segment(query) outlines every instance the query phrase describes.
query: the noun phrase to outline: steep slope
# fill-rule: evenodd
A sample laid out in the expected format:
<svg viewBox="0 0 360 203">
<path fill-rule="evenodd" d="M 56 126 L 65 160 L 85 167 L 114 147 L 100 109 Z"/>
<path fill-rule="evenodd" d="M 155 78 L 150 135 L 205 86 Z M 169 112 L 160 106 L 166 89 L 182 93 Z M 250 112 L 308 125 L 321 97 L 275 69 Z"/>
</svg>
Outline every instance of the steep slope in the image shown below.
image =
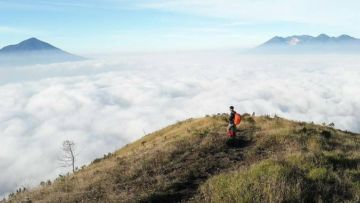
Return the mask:
<svg viewBox="0 0 360 203">
<path fill-rule="evenodd" d="M 353 201 L 358 201 L 360 196 L 360 172 L 359 168 L 360 158 L 359 150 L 360 146 L 359 134 L 340 131 L 328 126 L 322 126 L 309 123 L 289 121 L 278 117 L 272 118 L 268 116 L 252 117 L 245 114 L 236 139 L 230 139 L 226 137 L 227 114 L 183 121 L 146 136 L 134 143 L 128 145 L 116 152 L 95 160 L 92 164 L 68 176 L 61 176 L 51 183 L 43 183 L 40 187 L 20 192 L 12 196 L 8 202 L 20 202 L 27 199 L 36 202 L 255 202 L 313 202 L 322 201 L 326 202 Z"/>
</svg>

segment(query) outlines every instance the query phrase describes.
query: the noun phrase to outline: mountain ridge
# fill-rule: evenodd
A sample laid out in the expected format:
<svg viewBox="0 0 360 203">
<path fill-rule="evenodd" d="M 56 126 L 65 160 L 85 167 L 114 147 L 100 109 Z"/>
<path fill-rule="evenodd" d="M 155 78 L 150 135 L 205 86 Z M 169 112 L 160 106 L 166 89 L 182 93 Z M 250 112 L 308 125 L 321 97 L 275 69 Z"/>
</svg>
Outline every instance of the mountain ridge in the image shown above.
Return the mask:
<svg viewBox="0 0 360 203">
<path fill-rule="evenodd" d="M 228 113 L 216 115 L 182 121 L 145 136 L 137 141 L 127 145 L 115 152 L 95 160 L 89 165 L 72 174 L 61 176 L 54 181 L 43 183 L 38 188 L 23 190 L 12 196 L 4 202 L 20 202 L 26 200 L 37 202 L 173 202 L 317 202 L 329 202 L 356 201 L 360 196 L 360 183 L 359 179 L 360 171 L 357 166 L 360 165 L 360 141 L 359 134 L 334 129 L 332 125 L 318 125 L 310 123 L 291 121 L 275 116 L 252 116 L 244 113 L 242 122 L 238 128 L 238 137 L 230 140 L 226 135 Z"/>
<path fill-rule="evenodd" d="M 317 36 L 305 35 L 295 35 L 284 37 L 276 36 L 267 41 L 259 46 L 254 49 L 260 52 L 262 51 L 272 53 L 281 52 L 289 52 L 287 53 L 296 52 L 302 52 L 306 53 L 319 52 L 355 52 L 360 52 L 360 39 L 344 34 L 335 37 L 324 34 L 321 34 Z"/>
<path fill-rule="evenodd" d="M 285 37 L 276 36 L 259 46 L 268 45 L 266 44 L 282 43 L 289 44 L 289 42 L 293 39 L 298 39 L 302 41 L 300 42 L 307 43 L 309 42 L 314 43 L 327 43 L 332 42 L 330 43 L 341 42 L 359 42 L 360 40 L 360 39 L 355 38 L 344 34 L 337 37 L 331 37 L 325 34 L 321 34 L 315 37 L 314 37 L 310 35 L 296 35 Z"/>
</svg>

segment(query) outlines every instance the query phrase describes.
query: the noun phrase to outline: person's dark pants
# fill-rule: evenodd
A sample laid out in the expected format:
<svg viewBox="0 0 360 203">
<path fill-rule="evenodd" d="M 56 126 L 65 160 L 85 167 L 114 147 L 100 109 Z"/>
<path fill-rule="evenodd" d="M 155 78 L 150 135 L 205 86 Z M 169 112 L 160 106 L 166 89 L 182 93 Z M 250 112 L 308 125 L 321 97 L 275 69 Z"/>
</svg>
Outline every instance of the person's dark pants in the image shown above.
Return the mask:
<svg viewBox="0 0 360 203">
<path fill-rule="evenodd" d="M 232 138 L 236 136 L 236 125 L 232 124 L 229 124 L 228 129 L 228 136 Z"/>
</svg>

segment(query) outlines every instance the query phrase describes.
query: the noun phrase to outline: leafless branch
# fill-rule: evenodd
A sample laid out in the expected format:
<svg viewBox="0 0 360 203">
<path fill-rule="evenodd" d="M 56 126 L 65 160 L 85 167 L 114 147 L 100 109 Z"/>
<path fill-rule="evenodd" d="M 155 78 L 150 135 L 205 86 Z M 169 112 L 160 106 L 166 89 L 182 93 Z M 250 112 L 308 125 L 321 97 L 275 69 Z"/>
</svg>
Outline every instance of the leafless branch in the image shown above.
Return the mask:
<svg viewBox="0 0 360 203">
<path fill-rule="evenodd" d="M 76 151 L 76 146 L 74 142 L 70 140 L 65 140 L 62 145 L 62 148 L 61 148 L 63 152 L 62 156 L 60 159 L 60 163 L 62 167 L 72 167 L 72 171 L 75 172 L 75 163 L 77 155 L 75 151 Z"/>
</svg>

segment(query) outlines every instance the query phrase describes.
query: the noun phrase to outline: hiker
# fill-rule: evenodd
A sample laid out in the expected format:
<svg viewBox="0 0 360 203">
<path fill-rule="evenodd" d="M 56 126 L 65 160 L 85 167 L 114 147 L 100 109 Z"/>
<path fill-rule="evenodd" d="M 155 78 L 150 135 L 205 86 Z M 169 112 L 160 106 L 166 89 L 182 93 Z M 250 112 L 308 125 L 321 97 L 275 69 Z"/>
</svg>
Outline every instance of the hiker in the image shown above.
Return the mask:
<svg viewBox="0 0 360 203">
<path fill-rule="evenodd" d="M 229 121 L 228 132 L 228 136 L 232 138 L 236 136 L 236 130 L 237 132 L 236 125 L 239 125 L 241 121 L 241 118 L 240 114 L 239 114 L 235 111 L 233 106 L 230 106 L 230 112 Z"/>
</svg>

